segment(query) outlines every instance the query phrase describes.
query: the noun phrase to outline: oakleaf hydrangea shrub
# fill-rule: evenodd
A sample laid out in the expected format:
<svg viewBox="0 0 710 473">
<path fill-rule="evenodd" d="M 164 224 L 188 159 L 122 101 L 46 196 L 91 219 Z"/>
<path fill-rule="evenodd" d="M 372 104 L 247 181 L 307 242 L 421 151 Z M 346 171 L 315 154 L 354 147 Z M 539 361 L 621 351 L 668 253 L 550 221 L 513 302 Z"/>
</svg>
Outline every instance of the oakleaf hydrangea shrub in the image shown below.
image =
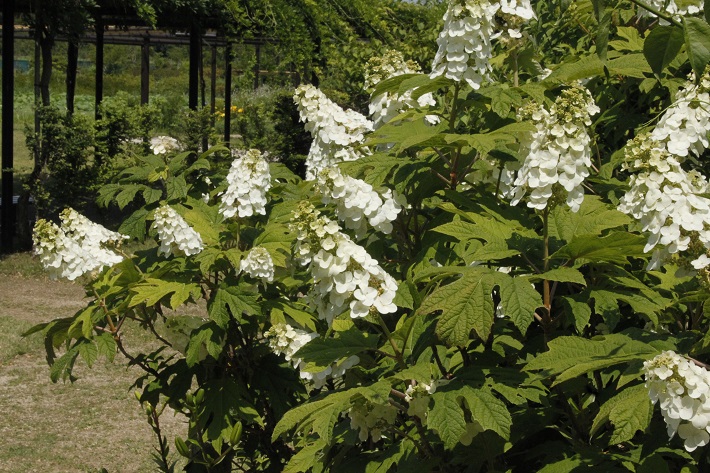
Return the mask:
<svg viewBox="0 0 710 473">
<path fill-rule="evenodd" d="M 46 335 L 52 380 L 70 379 L 78 357 L 90 364 L 118 353 L 143 372 L 135 384 L 160 439 L 157 415 L 167 405 L 186 420 L 188 429 L 173 441 L 188 471 L 444 471 L 448 472 L 531 471 L 677 471 L 707 468 L 709 322 L 708 196 L 703 161 L 707 157 L 706 88 L 700 31 L 710 28 L 700 16 L 676 18 L 658 11 L 669 24 L 637 21 L 636 2 L 597 6 L 596 17 L 576 3 L 567 11 L 555 2 L 453 0 L 448 3 L 435 61 L 417 68 L 396 51 L 371 59 L 364 87 L 372 94 L 371 118 L 340 107 L 314 85 L 297 86 L 293 96 L 305 129 L 313 136 L 305 181 L 257 149 L 231 151 L 217 145 L 201 154 L 175 149 L 149 153 L 101 191 L 101 204 L 135 208 L 113 237 L 91 247 L 109 251 L 123 235 L 152 242 L 84 272 L 90 303 L 74 316 L 35 327 Z M 37 227 L 37 254 L 57 276 L 74 275 L 80 242 L 69 232 L 46 222 Z M 684 38 L 683 55 L 669 61 L 670 49 L 653 46 L 660 37 Z M 158 348 L 141 352 L 127 327 L 146 331 Z M 161 448 L 157 461 L 170 471 L 171 453 Z M 589 35 L 597 39 L 594 52 L 588 52 Z M 232 158 L 230 170 L 214 164 Z"/>
</svg>

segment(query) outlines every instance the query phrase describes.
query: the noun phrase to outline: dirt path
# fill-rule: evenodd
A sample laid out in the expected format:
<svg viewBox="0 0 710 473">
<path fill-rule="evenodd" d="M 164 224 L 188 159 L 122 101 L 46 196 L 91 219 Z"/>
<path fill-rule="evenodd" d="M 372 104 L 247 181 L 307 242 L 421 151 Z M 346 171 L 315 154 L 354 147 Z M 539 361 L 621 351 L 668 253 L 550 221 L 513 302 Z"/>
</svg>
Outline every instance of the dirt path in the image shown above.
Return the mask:
<svg viewBox="0 0 710 473">
<path fill-rule="evenodd" d="M 90 369 L 80 360 L 74 370 L 79 379 L 75 384 L 51 383 L 41 341 L 38 337 L 27 342 L 26 353 L 20 350 L 0 365 L 0 472 L 53 472 L 95 472 L 105 467 L 110 473 L 156 471 L 151 458 L 154 442 L 153 434 L 130 387 L 139 371 L 134 368 L 127 371 L 125 360 L 118 356 L 113 364 L 100 360 Z M 78 284 L 25 278 L 17 276 L 1 276 L 0 281 L 0 320 L 6 329 L 17 333 L 1 336 L 0 343 L 11 344 L 19 340 L 18 334 L 34 324 L 70 315 L 83 306 L 84 291 Z M 161 419 L 170 443 L 175 435 L 184 435 L 185 426 L 181 419 L 166 412 Z"/>
</svg>

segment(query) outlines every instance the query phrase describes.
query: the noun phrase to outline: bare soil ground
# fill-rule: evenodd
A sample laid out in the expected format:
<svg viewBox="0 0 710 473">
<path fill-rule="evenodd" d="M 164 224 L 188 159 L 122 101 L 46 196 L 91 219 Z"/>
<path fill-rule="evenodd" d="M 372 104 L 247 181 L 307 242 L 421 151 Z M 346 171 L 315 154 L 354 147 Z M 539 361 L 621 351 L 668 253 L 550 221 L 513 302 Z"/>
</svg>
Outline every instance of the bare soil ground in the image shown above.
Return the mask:
<svg viewBox="0 0 710 473">
<path fill-rule="evenodd" d="M 52 281 L 40 276 L 27 277 L 0 271 L 0 415 L 0 472 L 53 472 L 96 472 L 103 468 L 111 472 L 142 472 L 157 471 L 151 457 L 155 441 L 155 437 L 130 386 L 140 370 L 126 368 L 126 360 L 118 354 L 113 364 L 101 359 L 91 368 L 77 360 L 75 374 L 79 379 L 74 383 L 51 383 L 41 337 L 37 334 L 24 339 L 19 335 L 35 324 L 70 315 L 83 306 L 84 291 L 80 285 L 59 281 Z M 186 427 L 181 418 L 166 411 L 160 420 L 171 446 L 175 435 L 185 436 Z"/>
</svg>

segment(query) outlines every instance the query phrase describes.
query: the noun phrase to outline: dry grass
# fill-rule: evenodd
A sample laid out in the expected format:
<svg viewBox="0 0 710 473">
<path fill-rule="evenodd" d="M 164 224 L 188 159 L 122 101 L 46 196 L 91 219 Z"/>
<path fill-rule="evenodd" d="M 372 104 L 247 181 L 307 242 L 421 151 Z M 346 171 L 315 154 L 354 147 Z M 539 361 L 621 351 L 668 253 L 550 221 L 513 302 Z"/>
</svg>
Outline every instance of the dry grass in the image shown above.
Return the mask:
<svg viewBox="0 0 710 473">
<path fill-rule="evenodd" d="M 147 472 L 156 470 L 151 458 L 154 436 L 130 387 L 139 371 L 134 368 L 126 369 L 125 359 L 118 356 L 113 364 L 100 360 L 90 369 L 78 360 L 75 372 L 79 379 L 74 384 L 50 383 L 41 336 L 35 335 L 24 339 L 19 335 L 33 325 L 59 317 L 69 316 L 82 306 L 84 292 L 80 285 L 58 281 L 51 281 L 38 274 L 35 262 L 27 255 L 17 255 L 0 260 L 0 412 L 4 413 L 0 426 L 0 472 L 95 472 L 105 467 L 109 472 Z M 171 445 L 174 435 L 184 436 L 186 428 L 181 419 L 167 412 L 160 418 Z M 145 344 L 149 341 L 138 332 L 128 334 L 130 343 Z"/>
</svg>

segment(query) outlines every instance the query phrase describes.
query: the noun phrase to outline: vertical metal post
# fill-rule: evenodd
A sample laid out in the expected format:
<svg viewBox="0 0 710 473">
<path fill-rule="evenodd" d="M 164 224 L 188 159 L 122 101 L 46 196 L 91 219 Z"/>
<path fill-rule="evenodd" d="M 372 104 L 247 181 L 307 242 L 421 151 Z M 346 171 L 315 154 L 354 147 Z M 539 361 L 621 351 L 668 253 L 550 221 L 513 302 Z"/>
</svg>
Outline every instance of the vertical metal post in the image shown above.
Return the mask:
<svg viewBox="0 0 710 473">
<path fill-rule="evenodd" d="M 200 39 L 199 28 L 196 22 L 193 21 L 190 32 L 189 59 L 189 108 L 196 111 L 198 107 L 199 87 L 199 67 L 201 43 Z"/>
<path fill-rule="evenodd" d="M 232 45 L 228 42 L 225 48 L 225 90 L 224 94 L 225 114 L 224 143 L 229 148 L 231 137 L 231 109 L 232 87 Z"/>
<path fill-rule="evenodd" d="M 70 38 L 67 44 L 67 59 L 66 88 L 66 106 L 67 110 L 70 115 L 74 113 L 74 108 L 78 62 L 78 55 L 79 51 L 78 44 L 75 40 Z"/>
<path fill-rule="evenodd" d="M 95 25 L 96 41 L 95 70 L 95 119 L 97 120 L 101 119 L 100 108 L 103 99 L 104 77 L 104 26 L 101 16 L 97 16 Z"/>
<path fill-rule="evenodd" d="M 148 36 L 146 36 L 141 46 L 141 105 L 145 105 L 149 103 L 150 77 L 150 41 Z"/>
<path fill-rule="evenodd" d="M 2 157 L 1 161 L 2 203 L 0 219 L 1 230 L 0 239 L 0 248 L 4 254 L 13 251 L 13 239 L 16 229 L 16 218 L 13 203 L 13 139 L 14 117 L 14 14 L 15 0 L 3 0 L 2 59 L 3 63 L 2 72 Z"/>
<path fill-rule="evenodd" d="M 261 45 L 256 43 L 255 51 L 256 59 L 254 69 L 254 88 L 256 91 L 260 85 L 260 80 L 261 58 Z"/>
<path fill-rule="evenodd" d="M 215 123 L 216 103 L 216 79 L 217 57 L 217 48 L 214 43 L 211 47 L 211 70 L 210 97 L 210 106 L 211 120 L 211 124 L 213 127 Z"/>
</svg>

